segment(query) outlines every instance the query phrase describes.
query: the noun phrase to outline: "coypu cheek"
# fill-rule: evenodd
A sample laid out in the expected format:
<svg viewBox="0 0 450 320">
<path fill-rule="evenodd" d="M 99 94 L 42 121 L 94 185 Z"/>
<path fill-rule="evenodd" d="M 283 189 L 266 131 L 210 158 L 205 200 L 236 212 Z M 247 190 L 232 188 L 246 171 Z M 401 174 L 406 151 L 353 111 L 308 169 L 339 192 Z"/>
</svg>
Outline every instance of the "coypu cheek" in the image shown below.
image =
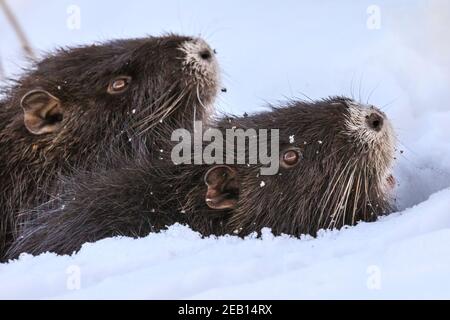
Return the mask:
<svg viewBox="0 0 450 320">
<path fill-rule="evenodd" d="M 21 101 L 21 105 L 24 112 L 24 124 L 29 132 L 35 135 L 41 135 L 51 133 L 58 131 L 63 120 L 63 112 L 60 100 L 48 92 L 43 90 L 32 90 L 23 97 Z"/>
<path fill-rule="evenodd" d="M 237 171 L 228 166 L 220 165 L 212 167 L 205 175 L 205 182 L 207 189 L 205 200 L 206 203 L 209 208 L 217 210 L 231 209 L 236 208 L 239 197 L 239 185 L 237 179 Z"/>
</svg>

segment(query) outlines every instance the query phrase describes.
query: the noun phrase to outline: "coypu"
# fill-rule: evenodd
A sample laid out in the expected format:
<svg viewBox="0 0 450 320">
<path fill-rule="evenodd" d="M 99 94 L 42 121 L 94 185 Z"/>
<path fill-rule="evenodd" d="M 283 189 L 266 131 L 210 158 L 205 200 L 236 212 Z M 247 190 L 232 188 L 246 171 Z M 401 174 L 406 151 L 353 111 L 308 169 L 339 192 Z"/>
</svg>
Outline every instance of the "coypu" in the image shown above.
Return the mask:
<svg viewBox="0 0 450 320">
<path fill-rule="evenodd" d="M 56 178 L 60 175 L 68 175 L 78 170 L 86 170 L 105 159 L 112 150 L 118 150 L 125 155 L 139 149 L 144 144 L 158 150 L 164 146 L 175 128 L 192 126 L 193 119 L 207 119 L 219 87 L 219 68 L 214 52 L 203 39 L 169 34 L 164 36 L 135 39 L 115 40 L 98 44 L 58 50 L 38 63 L 5 91 L 0 110 L 0 255 L 16 229 L 17 212 L 34 207 L 50 199 L 57 191 Z"/>
<path fill-rule="evenodd" d="M 15 258 L 22 252 L 37 254 L 48 251 L 66 255 L 79 250 L 82 244 L 117 235 L 139 237 L 163 229 L 176 222 L 188 225 L 205 236 L 231 234 L 246 236 L 265 227 L 271 228 L 274 234 L 287 234 L 297 236 L 304 234 L 315 235 L 321 228 L 340 228 L 345 225 L 353 225 L 359 221 L 373 221 L 379 216 L 393 211 L 391 167 L 393 163 L 395 138 L 391 124 L 384 113 L 372 106 L 363 105 L 344 97 L 334 97 L 316 102 L 292 102 L 283 107 L 274 107 L 269 111 L 245 117 L 235 117 L 218 121 L 214 126 L 223 132 L 228 128 L 279 129 L 279 172 L 274 175 L 260 176 L 261 164 L 167 165 L 167 159 L 150 167 L 144 157 L 117 170 L 84 174 L 67 181 L 67 188 L 60 198 L 37 209 L 38 219 L 24 226 L 20 237 L 9 250 L 7 258 Z"/>
</svg>

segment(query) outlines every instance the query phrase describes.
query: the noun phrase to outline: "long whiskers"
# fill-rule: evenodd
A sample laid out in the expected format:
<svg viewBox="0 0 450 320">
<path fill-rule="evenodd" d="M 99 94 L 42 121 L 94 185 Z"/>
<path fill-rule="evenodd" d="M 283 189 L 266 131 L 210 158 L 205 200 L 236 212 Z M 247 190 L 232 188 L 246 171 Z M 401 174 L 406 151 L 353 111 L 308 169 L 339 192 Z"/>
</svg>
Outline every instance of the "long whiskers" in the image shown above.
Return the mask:
<svg viewBox="0 0 450 320">
<path fill-rule="evenodd" d="M 162 122 L 174 112 L 178 108 L 180 101 L 184 98 L 187 93 L 187 90 L 183 90 L 177 95 L 172 96 L 163 103 L 154 111 L 136 126 L 138 130 L 138 135 L 142 135 L 155 127 L 158 123 Z"/>
</svg>

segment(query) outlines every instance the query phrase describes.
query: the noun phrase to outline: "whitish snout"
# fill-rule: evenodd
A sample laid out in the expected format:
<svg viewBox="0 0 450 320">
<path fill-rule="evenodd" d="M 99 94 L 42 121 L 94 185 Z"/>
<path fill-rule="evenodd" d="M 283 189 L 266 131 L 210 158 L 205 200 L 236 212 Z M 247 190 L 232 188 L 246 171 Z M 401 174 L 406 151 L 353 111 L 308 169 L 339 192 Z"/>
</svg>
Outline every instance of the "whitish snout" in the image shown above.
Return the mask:
<svg viewBox="0 0 450 320">
<path fill-rule="evenodd" d="M 385 115 L 376 110 L 372 110 L 366 116 L 366 123 L 369 129 L 374 130 L 372 131 L 378 132 L 382 130 L 384 125 L 385 117 Z"/>
<path fill-rule="evenodd" d="M 383 144 L 394 145 L 394 131 L 390 122 L 386 114 L 374 106 L 362 104 L 355 102 L 348 103 L 348 115 L 345 123 L 348 134 L 358 139 L 365 144 L 377 143 L 378 142 Z"/>
<path fill-rule="evenodd" d="M 203 39 L 195 38 L 182 43 L 180 49 L 184 53 L 183 62 L 184 69 L 195 77 L 199 82 L 214 83 L 219 83 L 219 66 L 216 57 L 216 53 Z"/>
</svg>

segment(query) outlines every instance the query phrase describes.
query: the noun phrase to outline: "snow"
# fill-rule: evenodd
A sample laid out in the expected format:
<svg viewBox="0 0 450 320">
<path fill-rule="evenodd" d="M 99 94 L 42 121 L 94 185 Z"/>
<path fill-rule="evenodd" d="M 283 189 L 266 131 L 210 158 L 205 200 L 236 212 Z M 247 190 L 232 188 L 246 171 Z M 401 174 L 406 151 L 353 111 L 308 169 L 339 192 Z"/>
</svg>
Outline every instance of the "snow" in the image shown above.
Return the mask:
<svg viewBox="0 0 450 320">
<path fill-rule="evenodd" d="M 293 136 L 289 136 L 289 143 L 292 144 L 295 142 L 295 135 L 291 135 Z"/>
<path fill-rule="evenodd" d="M 398 212 L 373 223 L 364 223 L 338 231 L 324 231 L 316 238 L 273 237 L 267 229 L 262 239 L 229 237 L 203 239 L 187 227 L 176 225 L 163 232 L 140 239 L 116 238 L 85 245 L 79 253 L 71 257 L 46 254 L 36 257 L 25 255 L 16 261 L 0 265 L 0 298 L 10 299 L 53 298 L 73 299 L 86 298 L 171 298 L 182 299 L 249 298 L 334 298 L 339 299 L 450 298 L 450 44 L 447 40 L 450 29 L 450 2 L 443 0 L 377 1 L 382 17 L 381 30 L 367 30 L 367 9 L 372 1 L 328 3 L 326 7 L 314 1 L 226 1 L 218 5 L 205 0 L 189 3 L 173 0 L 158 4 L 130 0 L 126 11 L 105 1 L 49 1 L 46 6 L 22 0 L 11 2 L 36 48 L 47 50 L 60 45 L 83 43 L 117 37 L 128 37 L 172 31 L 193 34 L 202 33 L 218 52 L 218 57 L 225 72 L 224 85 L 228 90 L 219 97 L 218 109 L 237 114 L 261 110 L 266 102 L 282 101 L 289 97 L 318 98 L 344 93 L 382 107 L 392 121 L 398 134 L 398 153 L 395 174 L 398 184 L 396 191 Z M 18 72 L 21 63 L 19 45 L 0 17 L 0 29 L 6 30 L 0 38 L 0 51 L 6 72 L 10 75 Z M 69 4 L 79 5 L 82 16 L 80 31 L 65 29 L 66 9 Z M 54 18 L 43 23 L 37 18 L 51 14 Z M 109 17 L 121 17 L 121 24 Z"/>
<path fill-rule="evenodd" d="M 44 254 L 38 257 L 23 255 L 19 260 L 0 266 L 0 298 L 15 298 L 38 299 L 44 298 L 71 299 L 229 299 L 332 298 L 374 299 L 383 298 L 450 298 L 450 245 L 450 188 L 432 195 L 427 201 L 402 212 L 386 217 L 375 223 L 364 223 L 339 231 L 324 231 L 315 239 L 308 237 L 297 239 L 286 236 L 275 237 L 266 229 L 261 240 L 254 237 L 243 239 L 234 236 L 202 238 L 185 226 L 176 225 L 162 233 L 150 235 L 141 239 L 120 238 L 106 239 L 93 244 L 85 244 L 80 253 L 73 256 L 58 257 L 53 254 Z M 78 275 L 80 280 L 72 281 Z"/>
</svg>

